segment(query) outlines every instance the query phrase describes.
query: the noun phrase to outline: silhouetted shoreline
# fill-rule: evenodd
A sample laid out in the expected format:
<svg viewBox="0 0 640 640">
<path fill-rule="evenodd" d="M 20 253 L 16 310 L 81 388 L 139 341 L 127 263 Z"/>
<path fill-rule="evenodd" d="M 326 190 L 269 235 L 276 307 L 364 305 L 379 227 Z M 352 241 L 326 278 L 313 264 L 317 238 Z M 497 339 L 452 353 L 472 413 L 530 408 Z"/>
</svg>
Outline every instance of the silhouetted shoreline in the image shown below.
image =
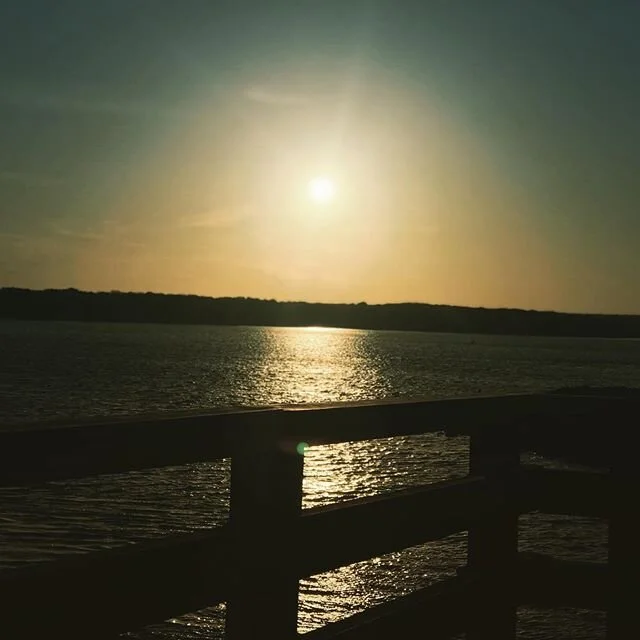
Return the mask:
<svg viewBox="0 0 640 640">
<path fill-rule="evenodd" d="M 417 303 L 401 303 L 370 305 L 365 303 L 347 304 L 288 302 L 250 298 L 215 298 L 192 295 L 162 294 L 158 293 L 86 292 L 74 289 L 54 290 L 34 290 L 3 287 L 0 291 L 0 318 L 19 320 L 40 320 L 188 324 L 275 326 L 321 326 L 364 329 L 489 334 L 585 337 L 640 338 L 640 315 L 615 315 L 581 314 L 513 309 L 491 309 Z"/>
</svg>

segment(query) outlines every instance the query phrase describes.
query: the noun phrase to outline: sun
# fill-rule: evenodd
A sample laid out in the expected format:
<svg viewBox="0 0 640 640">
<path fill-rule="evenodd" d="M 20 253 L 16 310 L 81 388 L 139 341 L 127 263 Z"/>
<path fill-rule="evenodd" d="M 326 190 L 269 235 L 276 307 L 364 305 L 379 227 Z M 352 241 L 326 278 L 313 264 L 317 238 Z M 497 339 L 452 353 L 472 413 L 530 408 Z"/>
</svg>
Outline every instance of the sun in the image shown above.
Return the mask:
<svg viewBox="0 0 640 640">
<path fill-rule="evenodd" d="M 326 204 L 334 200 L 336 193 L 336 187 L 334 182 L 330 178 L 322 176 L 316 176 L 308 182 L 308 194 L 310 199 L 314 202 L 320 204 Z"/>
</svg>

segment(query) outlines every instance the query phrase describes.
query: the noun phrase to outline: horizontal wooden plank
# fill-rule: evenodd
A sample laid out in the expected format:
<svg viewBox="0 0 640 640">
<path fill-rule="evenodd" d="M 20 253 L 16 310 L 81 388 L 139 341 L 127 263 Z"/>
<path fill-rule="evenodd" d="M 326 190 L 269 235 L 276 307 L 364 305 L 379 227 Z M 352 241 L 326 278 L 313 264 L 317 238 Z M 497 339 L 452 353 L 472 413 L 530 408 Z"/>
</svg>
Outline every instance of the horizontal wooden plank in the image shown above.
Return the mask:
<svg viewBox="0 0 640 640">
<path fill-rule="evenodd" d="M 21 485 L 54 480 L 62 480 L 109 473 L 120 473 L 141 469 L 169 466 L 213 460 L 231 456 L 234 434 L 247 425 L 267 429 L 272 428 L 279 412 L 269 411 L 243 412 L 123 421 L 84 424 L 70 427 L 20 428 L 0 432 L 0 486 Z"/>
<path fill-rule="evenodd" d="M 498 512 L 508 503 L 508 497 L 500 493 L 493 484 L 481 478 L 469 478 L 438 483 L 424 487 L 305 511 L 300 520 L 298 537 L 300 548 L 297 552 L 300 559 L 300 577 L 308 576 L 447 536 L 467 529 L 490 514 Z"/>
<path fill-rule="evenodd" d="M 229 456 L 242 445 L 248 430 L 266 429 L 285 446 L 293 447 L 300 442 L 314 445 L 443 431 L 449 436 L 471 434 L 474 430 L 511 425 L 515 428 L 543 421 L 547 424 L 571 420 L 607 419 L 615 422 L 615 416 L 639 405 L 637 400 L 626 398 L 590 397 L 556 394 L 534 394 L 463 398 L 410 402 L 347 403 L 320 407 L 286 408 L 193 415 L 96 422 L 75 426 L 20 427 L 0 431 L 0 486 L 16 485 L 64 479 L 213 460 Z"/>
<path fill-rule="evenodd" d="M 464 632 L 468 618 L 467 614 L 474 601 L 478 586 L 473 580 L 457 577 L 444 580 L 432 586 L 412 593 L 387 603 L 384 603 L 352 616 L 344 620 L 328 624 L 320 629 L 304 634 L 304 639 L 315 640 L 386 640 L 393 637 L 402 638 L 427 637 L 433 640 L 449 638 L 456 634 Z"/>
<path fill-rule="evenodd" d="M 545 513 L 580 516 L 609 518 L 613 497 L 611 477 L 606 473 L 552 469 L 537 467 L 525 467 L 520 470 L 522 511 L 540 511 Z"/>
<path fill-rule="evenodd" d="M 85 640 L 89 638 L 111 638 L 118 633 L 132 630 L 215 604 L 226 599 L 229 576 L 229 536 L 227 526 L 208 531 L 183 535 L 109 550 L 71 556 L 50 562 L 0 572 L 1 633 L 3 638 L 14 640 L 33 640 L 37 638 L 63 638 L 67 640 Z"/>
<path fill-rule="evenodd" d="M 147 417 L 101 421 L 97 419 L 65 425 L 55 424 L 18 426 L 0 430 L 0 486 L 9 486 L 174 465 L 213 460 L 230 456 L 235 447 L 242 446 L 247 430 L 264 429 L 293 446 L 299 442 L 317 444 L 437 431 L 444 427 L 443 418 L 453 411 L 469 417 L 474 413 L 464 400 L 447 401 L 351 403 L 316 407 L 217 412 L 209 414 Z M 487 406 L 487 399 L 481 399 L 482 406 Z"/>
<path fill-rule="evenodd" d="M 286 434 L 298 437 L 311 444 L 320 444 L 407 435 L 438 431 L 443 431 L 448 435 L 470 435 L 478 429 L 535 424 L 542 421 L 560 424 L 565 420 L 589 419 L 606 414 L 610 420 L 615 414 L 624 414 L 631 406 L 640 412 L 640 400 L 633 398 L 624 398 L 554 394 L 506 394 L 495 396 L 480 396 L 412 402 L 408 401 L 364 403 L 356 404 L 346 403 L 324 407 L 302 407 L 285 409 Z"/>
<path fill-rule="evenodd" d="M 523 553 L 519 555 L 517 566 L 518 574 L 518 596 L 520 604 L 544 608 L 556 608 L 563 607 L 588 609 L 605 611 L 608 607 L 610 574 L 607 564 L 562 560 L 539 554 Z"/>
</svg>

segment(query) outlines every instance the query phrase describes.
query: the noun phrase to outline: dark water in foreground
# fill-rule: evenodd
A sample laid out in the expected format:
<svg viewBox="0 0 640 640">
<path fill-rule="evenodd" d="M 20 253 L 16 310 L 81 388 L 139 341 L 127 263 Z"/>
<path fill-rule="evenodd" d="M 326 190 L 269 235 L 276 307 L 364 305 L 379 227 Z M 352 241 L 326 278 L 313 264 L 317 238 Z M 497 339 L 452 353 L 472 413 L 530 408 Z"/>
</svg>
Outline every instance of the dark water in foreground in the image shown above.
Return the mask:
<svg viewBox="0 0 640 640">
<path fill-rule="evenodd" d="M 640 341 L 529 338 L 314 329 L 31 323 L 0 323 L 0 425 L 44 419 L 148 412 L 366 399 L 439 397 L 541 390 L 570 385 L 640 386 Z M 212 526 L 225 520 L 228 507 L 228 464 L 220 462 L 67 483 L 51 483 L 27 492 L 12 489 L 0 491 L 0 568 L 167 534 Z M 466 474 L 466 440 L 430 435 L 309 449 L 305 459 L 304 507 L 319 505 Z M 302 583 L 300 627 L 303 632 L 449 575 L 464 561 L 463 535 L 312 577 Z M 601 560 L 606 559 L 606 531 L 601 522 L 535 515 L 522 520 L 522 548 L 543 551 L 561 557 Z M 600 638 L 603 619 L 589 612 L 522 612 L 521 638 L 563 637 Z M 224 608 L 218 607 L 145 630 L 141 637 L 188 639 L 218 637 Z M 551 630 L 554 620 L 563 622 L 564 635 Z"/>
</svg>

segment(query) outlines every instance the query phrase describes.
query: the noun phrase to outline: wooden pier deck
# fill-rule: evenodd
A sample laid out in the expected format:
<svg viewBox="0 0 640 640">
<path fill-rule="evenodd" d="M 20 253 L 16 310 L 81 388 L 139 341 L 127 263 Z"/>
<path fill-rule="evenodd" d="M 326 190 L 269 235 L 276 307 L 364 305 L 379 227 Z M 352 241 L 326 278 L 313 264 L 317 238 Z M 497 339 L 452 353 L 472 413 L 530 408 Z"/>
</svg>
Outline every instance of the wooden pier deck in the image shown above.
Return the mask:
<svg viewBox="0 0 640 640">
<path fill-rule="evenodd" d="M 453 578 L 304 635 L 311 640 L 352 640 L 397 637 L 449 638 L 464 632 L 469 639 L 513 640 L 518 606 L 575 607 L 607 611 L 609 640 L 640 637 L 640 625 L 635 602 L 640 567 L 637 534 L 640 487 L 633 432 L 640 424 L 640 399 L 603 393 L 584 395 L 562 393 L 500 396 L 418 402 L 357 403 L 317 408 L 274 409 L 164 418 L 144 418 L 71 426 L 34 427 L 0 431 L 0 486 L 25 486 L 57 480 L 231 458 L 231 510 L 228 524 L 200 532 L 70 557 L 0 572 L 0 635 L 9 640 L 54 638 L 102 640 L 221 602 L 227 603 L 226 636 L 231 640 L 250 638 L 297 638 L 298 584 L 301 578 L 468 530 L 468 562 Z M 463 478 L 310 510 L 301 511 L 304 456 L 298 447 L 440 431 L 470 437 L 470 473 Z M 533 511 L 607 519 L 609 530 L 609 562 L 605 565 L 518 554 L 518 517 Z M 521 465 L 521 449 L 538 425 L 561 430 L 568 425 L 601 428 L 603 439 L 613 443 L 609 472 L 552 470 Z"/>
</svg>

